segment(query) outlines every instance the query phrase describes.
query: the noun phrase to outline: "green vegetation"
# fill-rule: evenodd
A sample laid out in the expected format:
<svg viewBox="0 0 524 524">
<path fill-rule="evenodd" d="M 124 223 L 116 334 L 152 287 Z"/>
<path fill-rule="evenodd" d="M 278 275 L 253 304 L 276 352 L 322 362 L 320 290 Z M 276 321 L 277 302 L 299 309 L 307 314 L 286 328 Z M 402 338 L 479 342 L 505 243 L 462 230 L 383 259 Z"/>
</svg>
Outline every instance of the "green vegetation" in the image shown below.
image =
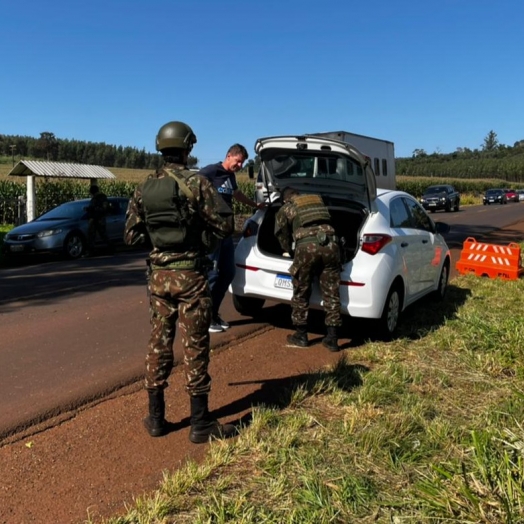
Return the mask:
<svg viewBox="0 0 524 524">
<path fill-rule="evenodd" d="M 144 149 L 140 150 L 133 147 L 125 147 L 107 144 L 57 138 L 52 132 L 41 132 L 39 138 L 24 136 L 0 135 L 0 163 L 6 163 L 11 165 L 21 159 L 31 159 L 98 165 L 109 167 L 145 169 L 155 169 L 161 164 L 161 156 L 156 153 L 146 153 Z M 198 165 L 198 157 L 189 156 L 189 166 Z"/>
<path fill-rule="evenodd" d="M 443 154 L 439 152 L 428 154 L 423 149 L 416 149 L 411 158 L 396 158 L 396 176 L 435 177 L 443 177 L 465 179 L 501 179 L 507 181 L 503 187 L 517 183 L 524 183 L 524 140 L 516 141 L 513 147 L 500 144 L 494 131 L 490 131 L 486 137 L 480 149 L 459 148 L 451 154 Z"/>
<path fill-rule="evenodd" d="M 377 523 L 524 523 L 524 368 L 524 320 L 521 313 L 524 280 L 504 281 L 465 276 L 453 281 L 446 301 L 439 308 L 425 307 L 408 312 L 399 339 L 389 343 L 369 342 L 346 351 L 334 368 L 313 373 L 281 394 L 282 409 L 254 408 L 252 423 L 233 441 L 212 443 L 203 464 L 190 463 L 176 472 L 167 473 L 157 494 L 141 497 L 125 516 L 106 520 L 110 524 L 181 523 Z"/>
</svg>

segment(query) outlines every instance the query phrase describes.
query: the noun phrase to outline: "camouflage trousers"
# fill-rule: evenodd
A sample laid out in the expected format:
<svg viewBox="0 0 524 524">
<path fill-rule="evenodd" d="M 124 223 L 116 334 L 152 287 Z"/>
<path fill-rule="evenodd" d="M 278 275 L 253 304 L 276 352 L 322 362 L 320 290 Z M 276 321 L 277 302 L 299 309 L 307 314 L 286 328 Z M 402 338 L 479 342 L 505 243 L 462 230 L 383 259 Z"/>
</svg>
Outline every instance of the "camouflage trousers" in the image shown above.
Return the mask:
<svg viewBox="0 0 524 524">
<path fill-rule="evenodd" d="M 88 247 L 91 251 L 94 248 L 97 232 L 104 243 L 105 242 L 109 247 L 111 244 L 107 234 L 106 223 L 105 219 L 97 219 L 91 218 L 88 223 L 87 238 Z"/>
<path fill-rule="evenodd" d="M 150 297 L 150 315 L 151 331 L 146 359 L 145 388 L 151 390 L 165 388 L 174 365 L 173 343 L 175 338 L 177 320 L 180 331 L 187 393 L 191 396 L 209 393 L 211 380 L 208 371 L 210 344 L 209 328 L 211 320 L 211 302 L 209 286 L 206 276 L 194 270 L 153 269 L 149 283 Z"/>
<path fill-rule="evenodd" d="M 291 303 L 292 309 L 292 321 L 294 326 L 303 326 L 307 324 L 309 301 L 311 296 L 313 279 L 318 277 L 323 300 L 323 306 L 325 313 L 325 326 L 340 326 L 342 323 L 340 307 L 340 291 L 339 291 L 341 267 L 339 245 L 331 240 L 327 245 L 320 245 L 317 240 L 309 242 L 304 240 L 297 244 L 290 272 L 293 278 L 293 295 Z"/>
</svg>

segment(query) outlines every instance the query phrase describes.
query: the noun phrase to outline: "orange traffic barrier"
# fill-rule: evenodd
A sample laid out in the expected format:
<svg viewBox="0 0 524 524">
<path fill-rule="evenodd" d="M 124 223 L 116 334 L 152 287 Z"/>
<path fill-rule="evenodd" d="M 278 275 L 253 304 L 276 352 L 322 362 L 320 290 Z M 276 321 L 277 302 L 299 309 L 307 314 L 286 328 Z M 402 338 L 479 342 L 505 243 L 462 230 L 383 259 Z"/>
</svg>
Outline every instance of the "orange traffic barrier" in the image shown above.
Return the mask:
<svg viewBox="0 0 524 524">
<path fill-rule="evenodd" d="M 473 273 L 478 276 L 486 276 L 492 278 L 500 278 L 506 280 L 514 280 L 519 278 L 524 272 L 521 260 L 521 249 L 518 243 L 511 243 L 506 246 L 477 242 L 474 238 L 470 237 L 464 241 L 460 259 L 456 264 L 456 269 L 462 274 Z"/>
</svg>

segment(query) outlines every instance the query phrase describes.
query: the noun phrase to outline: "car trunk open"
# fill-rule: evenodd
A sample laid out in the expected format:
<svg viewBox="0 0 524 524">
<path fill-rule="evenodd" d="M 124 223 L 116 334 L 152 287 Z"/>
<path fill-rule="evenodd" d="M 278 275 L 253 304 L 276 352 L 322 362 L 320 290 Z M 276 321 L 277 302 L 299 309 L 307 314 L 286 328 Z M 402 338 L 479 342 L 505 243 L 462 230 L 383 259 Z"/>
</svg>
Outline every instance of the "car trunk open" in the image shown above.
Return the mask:
<svg viewBox="0 0 524 524">
<path fill-rule="evenodd" d="M 348 262 L 354 258 L 359 246 L 360 231 L 368 215 L 367 209 L 362 205 L 344 200 L 331 198 L 324 196 L 323 198 L 324 202 L 328 207 L 332 220 L 332 224 L 341 243 L 341 249 L 342 263 Z M 265 256 L 283 256 L 283 251 L 275 234 L 275 218 L 278 211 L 281 207 L 280 201 L 272 203 L 267 209 L 258 233 L 258 248 Z"/>
</svg>

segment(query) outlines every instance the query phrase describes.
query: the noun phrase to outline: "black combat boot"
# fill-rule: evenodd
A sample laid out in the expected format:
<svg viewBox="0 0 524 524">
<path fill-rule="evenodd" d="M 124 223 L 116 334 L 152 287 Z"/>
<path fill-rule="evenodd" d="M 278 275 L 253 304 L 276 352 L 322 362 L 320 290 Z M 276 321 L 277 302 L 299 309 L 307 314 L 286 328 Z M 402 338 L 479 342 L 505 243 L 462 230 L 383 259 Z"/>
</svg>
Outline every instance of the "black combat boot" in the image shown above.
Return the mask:
<svg viewBox="0 0 524 524">
<path fill-rule="evenodd" d="M 165 419 L 165 410 L 164 389 L 156 389 L 154 390 L 148 390 L 149 406 L 149 414 L 143 421 L 144 425 L 150 436 L 157 437 L 164 435 L 167 428 L 167 423 Z"/>
<path fill-rule="evenodd" d="M 322 343 L 329 351 L 335 352 L 339 351 L 338 340 L 337 328 L 334 326 L 327 326 L 327 336 L 323 338 Z"/>
<path fill-rule="evenodd" d="M 287 341 L 289 346 L 302 347 L 308 347 L 307 326 L 296 326 L 296 332 L 291 335 L 287 335 Z"/>
<path fill-rule="evenodd" d="M 191 427 L 189 436 L 189 440 L 193 443 L 197 444 L 201 443 L 205 443 L 213 439 L 225 439 L 233 436 L 238 432 L 233 424 L 221 424 L 210 416 L 208 409 L 208 395 L 204 394 L 203 395 L 193 396 L 190 397 L 191 416 L 190 421 Z"/>
</svg>

